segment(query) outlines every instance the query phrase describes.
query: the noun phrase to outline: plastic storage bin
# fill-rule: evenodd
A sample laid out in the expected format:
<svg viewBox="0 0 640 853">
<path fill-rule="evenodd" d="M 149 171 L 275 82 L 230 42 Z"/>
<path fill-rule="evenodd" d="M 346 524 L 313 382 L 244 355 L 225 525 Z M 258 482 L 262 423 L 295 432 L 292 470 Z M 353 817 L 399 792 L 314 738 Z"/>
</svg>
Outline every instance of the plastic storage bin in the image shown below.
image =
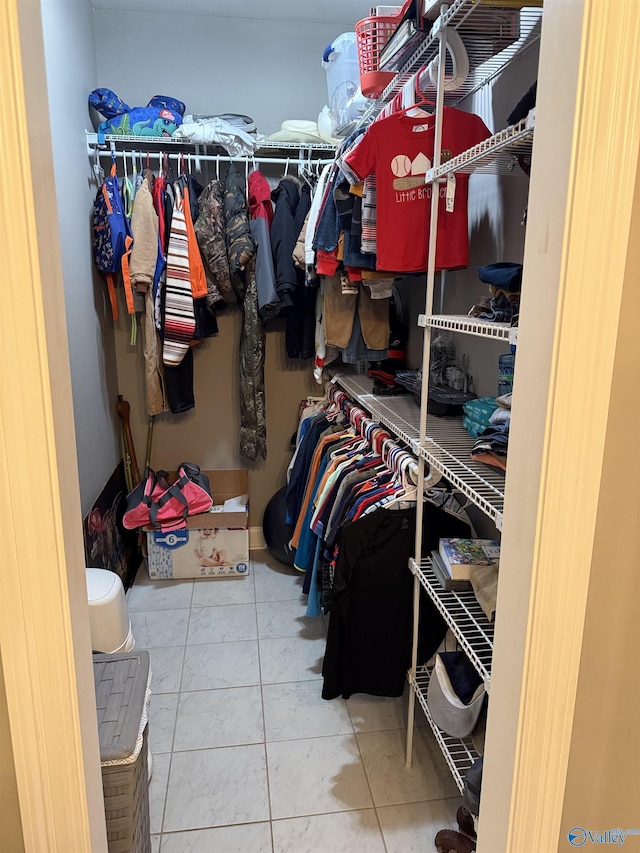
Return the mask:
<svg viewBox="0 0 640 853">
<path fill-rule="evenodd" d="M 96 652 L 108 653 L 129 652 L 134 648 L 135 642 L 131 628 L 122 580 L 113 572 L 99 568 L 86 568 L 86 575 L 92 648 Z"/>
<path fill-rule="evenodd" d="M 148 651 L 133 654 L 107 655 L 94 655 L 93 662 L 102 778 L 108 849 L 109 853 L 151 853 L 148 768 L 148 714 L 150 695 L 150 664 Z"/>
<path fill-rule="evenodd" d="M 323 55 L 322 64 L 327 76 L 328 103 L 331 120 L 331 131 L 334 135 L 339 131 L 340 127 L 356 120 L 360 112 L 364 108 L 366 101 L 359 89 L 360 83 L 360 77 L 356 39 L 356 33 L 348 32 L 340 35 L 328 46 Z"/>
</svg>

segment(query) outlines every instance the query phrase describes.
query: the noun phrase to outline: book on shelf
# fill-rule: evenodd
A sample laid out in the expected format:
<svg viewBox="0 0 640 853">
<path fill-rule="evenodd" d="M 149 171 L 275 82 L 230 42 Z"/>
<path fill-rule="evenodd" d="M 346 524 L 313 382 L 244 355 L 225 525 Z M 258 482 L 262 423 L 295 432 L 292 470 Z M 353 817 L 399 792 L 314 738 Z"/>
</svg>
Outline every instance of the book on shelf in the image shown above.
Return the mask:
<svg viewBox="0 0 640 853">
<path fill-rule="evenodd" d="M 472 589 L 470 581 L 465 579 L 459 580 L 454 580 L 449 574 L 442 560 L 438 551 L 434 550 L 431 553 L 432 562 L 431 563 L 433 571 L 442 588 L 448 591 L 457 592 L 467 591 Z"/>
<path fill-rule="evenodd" d="M 439 554 L 449 577 L 455 580 L 469 580 L 474 569 L 479 566 L 499 565 L 500 553 L 500 543 L 494 540 L 451 538 L 442 538 L 439 542 Z"/>
</svg>

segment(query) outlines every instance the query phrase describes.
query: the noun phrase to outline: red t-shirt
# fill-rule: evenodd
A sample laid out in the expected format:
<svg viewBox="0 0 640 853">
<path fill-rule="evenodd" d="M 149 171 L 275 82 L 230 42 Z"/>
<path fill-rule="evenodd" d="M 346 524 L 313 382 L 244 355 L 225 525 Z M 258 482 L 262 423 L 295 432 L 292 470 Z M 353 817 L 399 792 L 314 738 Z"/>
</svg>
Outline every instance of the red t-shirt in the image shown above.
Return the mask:
<svg viewBox="0 0 640 853">
<path fill-rule="evenodd" d="M 373 123 L 357 146 L 346 158 L 347 164 L 362 181 L 370 174 L 375 174 L 377 187 L 377 269 L 401 272 L 420 272 L 426 270 L 429 234 L 432 185 L 424 184 L 424 175 L 433 164 L 435 116 L 419 117 L 397 114 Z M 446 212 L 446 185 L 439 185 L 440 201 L 436 250 L 436 269 L 453 269 L 469 266 L 467 208 L 469 175 L 457 172 L 453 212 Z M 490 132 L 477 115 L 446 107 L 443 114 L 442 162 L 452 158 L 490 136 Z"/>
</svg>

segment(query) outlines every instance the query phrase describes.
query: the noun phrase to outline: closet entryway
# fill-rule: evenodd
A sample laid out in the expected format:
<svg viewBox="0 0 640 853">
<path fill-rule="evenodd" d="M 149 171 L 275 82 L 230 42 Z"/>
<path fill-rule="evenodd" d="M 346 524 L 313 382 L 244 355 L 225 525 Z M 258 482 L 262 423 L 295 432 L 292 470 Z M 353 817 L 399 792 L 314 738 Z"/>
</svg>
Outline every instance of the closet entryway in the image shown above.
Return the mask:
<svg viewBox="0 0 640 853">
<path fill-rule="evenodd" d="M 249 578 L 150 582 L 143 565 L 126 598 L 138 647 L 150 650 L 153 684 L 149 728 L 154 770 L 150 784 L 151 829 L 154 853 L 268 853 L 315 853 L 319 850 L 350 853 L 407 853 L 432 849 L 437 830 L 454 826 L 460 795 L 425 719 L 420 717 L 415 736 L 413 767 L 405 767 L 406 700 L 357 694 L 348 700 L 323 701 L 321 669 L 327 633 L 323 617 L 307 618 L 300 574 L 276 562 L 267 551 L 253 551 Z"/>
</svg>

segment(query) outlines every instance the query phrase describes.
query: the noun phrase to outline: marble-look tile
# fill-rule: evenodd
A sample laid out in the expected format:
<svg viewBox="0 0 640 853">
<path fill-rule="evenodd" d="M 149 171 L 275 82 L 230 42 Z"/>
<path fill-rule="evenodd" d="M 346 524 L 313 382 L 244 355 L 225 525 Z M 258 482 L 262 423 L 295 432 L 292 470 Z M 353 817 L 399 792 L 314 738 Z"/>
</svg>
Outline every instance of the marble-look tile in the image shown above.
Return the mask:
<svg viewBox="0 0 640 853">
<path fill-rule="evenodd" d="M 355 737 L 351 735 L 269 743 L 267 749 L 272 815 L 272 819 L 369 808 L 373 805 Z"/>
<path fill-rule="evenodd" d="M 161 834 L 157 833 L 151 835 L 151 853 L 159 853 L 160 849 L 161 839 Z"/>
<path fill-rule="evenodd" d="M 154 582 L 150 579 L 147 568 L 146 561 L 144 559 L 138 568 L 135 578 L 134 584 L 137 585 L 148 584 Z"/>
<path fill-rule="evenodd" d="M 372 732 L 406 727 L 407 716 L 402 698 L 381 697 L 364 694 L 354 694 L 346 701 L 355 732 Z"/>
<path fill-rule="evenodd" d="M 412 768 L 405 767 L 405 753 L 406 729 L 361 733 L 356 736 L 376 806 L 432 800 L 456 796 L 458 791 L 444 758 L 430 730 L 415 727 Z"/>
<path fill-rule="evenodd" d="M 284 564 L 279 561 L 271 554 L 267 548 L 252 550 L 250 555 L 251 563 L 251 568 L 254 574 L 262 571 L 273 570 L 283 572 L 289 572 L 296 571 L 291 567 Z"/>
<path fill-rule="evenodd" d="M 130 613 L 130 619 L 137 648 L 142 649 L 185 645 L 190 609 L 166 609 L 168 610 L 144 611 L 135 611 Z"/>
<path fill-rule="evenodd" d="M 312 638 L 326 635 L 326 629 L 322 616 L 310 617 L 306 616 L 306 603 L 301 604 L 297 599 L 283 601 L 260 602 L 257 604 L 258 632 L 259 638 L 295 637 L 306 638 Z"/>
<path fill-rule="evenodd" d="M 251 603 L 255 600 L 255 590 L 253 574 L 248 576 L 233 578 L 204 578 L 194 580 L 192 606 L 196 607 Z"/>
<path fill-rule="evenodd" d="M 149 711 L 149 747 L 153 753 L 168 753 L 172 751 L 173 740 L 179 694 L 175 693 L 157 694 L 152 693 Z"/>
<path fill-rule="evenodd" d="M 366 694 L 354 694 L 347 702 L 353 725 L 356 732 L 380 731 L 390 729 L 406 728 L 408 717 L 409 690 L 408 685 L 402 697 L 379 697 Z M 430 726 L 418 701 L 415 701 L 415 726 Z"/>
<path fill-rule="evenodd" d="M 181 687 L 182 691 L 207 690 L 212 689 L 256 685 L 260 684 L 260 673 L 258 659 L 258 643 L 254 640 L 237 642 L 187 646 L 186 648 Z"/>
<path fill-rule="evenodd" d="M 179 751 L 239 745 L 264 742 L 264 729 L 260 686 L 248 687 L 190 692 L 183 692 L 180 697 L 173 750 Z"/>
<path fill-rule="evenodd" d="M 295 638 L 287 638 L 265 639 L 259 641 L 262 684 L 293 682 L 307 680 L 314 680 L 322 678 L 322 665 L 326 643 L 325 638 L 314 638 L 302 640 Z"/>
<path fill-rule="evenodd" d="M 264 685 L 262 689 L 264 708 L 266 737 L 267 741 L 276 741 L 353 734 L 353 729 L 344 700 L 340 699 L 326 701 L 321 698 L 321 685 L 319 680 L 293 683 Z"/>
<path fill-rule="evenodd" d="M 264 565 L 256 567 L 254 578 L 257 602 L 293 600 L 299 601 L 303 607 L 303 613 L 306 608 L 307 599 L 302 592 L 304 575 L 295 570 L 286 567 L 274 568 Z"/>
<path fill-rule="evenodd" d="M 459 797 L 448 799 L 381 807 L 377 810 L 388 853 L 422 853 L 426 850 L 435 850 L 434 841 L 436 833 L 443 828 L 457 829 L 456 814 L 460 801 Z"/>
<path fill-rule="evenodd" d="M 149 794 L 150 828 L 151 833 L 160 833 L 162 829 L 162 823 L 166 797 L 171 756 L 170 754 L 152 754 L 152 775 L 149 784 Z"/>
<path fill-rule="evenodd" d="M 153 694 L 179 692 L 185 650 L 184 646 L 165 648 L 154 648 L 149 650 L 152 674 L 151 687 Z"/>
<path fill-rule="evenodd" d="M 127 593 L 127 604 L 129 612 L 190 608 L 193 586 L 193 580 L 153 580 L 143 584 L 136 583 Z"/>
<path fill-rule="evenodd" d="M 213 853 L 217 851 L 221 853 L 272 853 L 271 828 L 268 822 L 257 823 L 236 825 L 174 833 L 164 833 L 162 843 L 162 853 Z"/>
<path fill-rule="evenodd" d="M 257 639 L 257 631 L 255 604 L 238 604 L 215 607 L 192 607 L 187 638 L 187 645 L 193 645 Z"/>
<path fill-rule="evenodd" d="M 375 811 L 371 809 L 279 820 L 273 821 L 274 853 L 318 853 L 319 849 L 336 853 L 386 853 Z"/>
<path fill-rule="evenodd" d="M 268 789 L 264 745 L 250 745 L 173 753 L 163 828 L 166 832 L 269 820 Z"/>
</svg>

